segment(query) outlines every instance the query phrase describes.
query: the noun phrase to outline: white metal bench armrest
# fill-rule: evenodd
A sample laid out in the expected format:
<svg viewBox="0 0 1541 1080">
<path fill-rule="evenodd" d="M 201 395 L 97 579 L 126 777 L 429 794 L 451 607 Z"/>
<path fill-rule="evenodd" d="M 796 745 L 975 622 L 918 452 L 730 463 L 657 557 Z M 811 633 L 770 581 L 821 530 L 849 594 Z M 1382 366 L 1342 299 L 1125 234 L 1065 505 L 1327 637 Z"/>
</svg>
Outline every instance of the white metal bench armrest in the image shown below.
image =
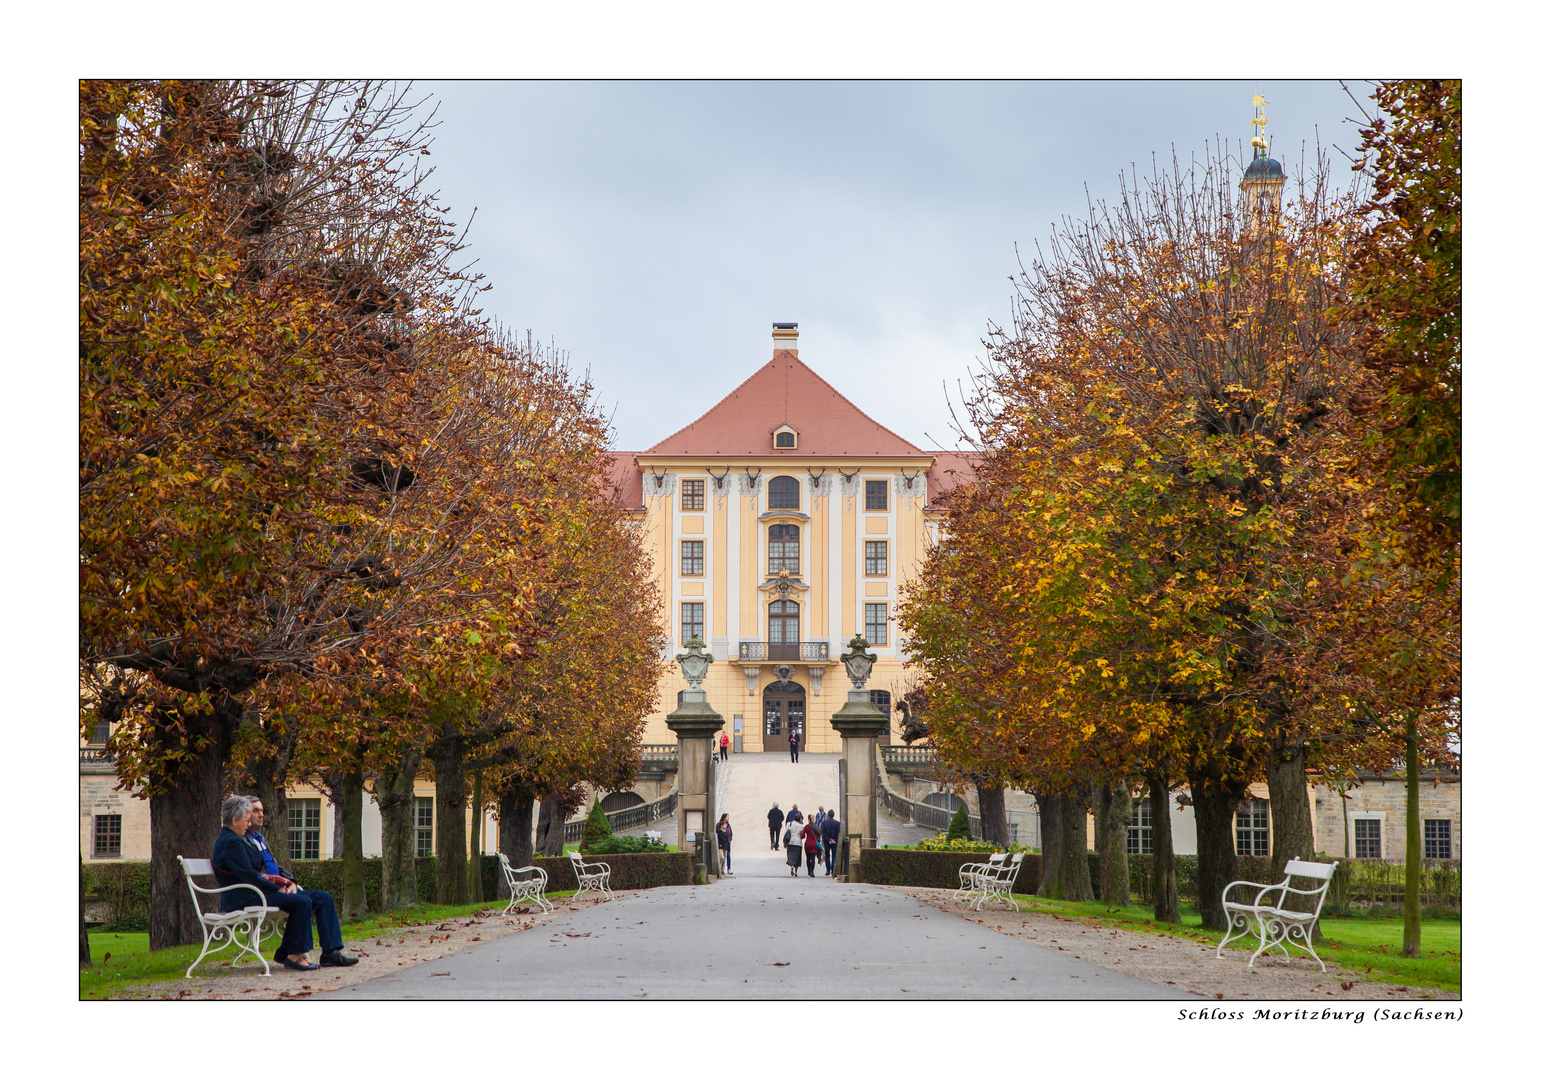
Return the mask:
<svg viewBox="0 0 1541 1080">
<path fill-rule="evenodd" d="M 1284 886 L 1280 884 L 1269 885 L 1264 883 L 1238 880 L 1228 884 L 1222 894 L 1222 904 L 1233 903 L 1237 906 L 1246 907 L 1258 906 L 1261 902 L 1263 896 L 1272 891 L 1281 890 Z M 1251 887 L 1259 890 L 1251 904 L 1228 900 L 1231 890 L 1238 887 Z"/>
</svg>

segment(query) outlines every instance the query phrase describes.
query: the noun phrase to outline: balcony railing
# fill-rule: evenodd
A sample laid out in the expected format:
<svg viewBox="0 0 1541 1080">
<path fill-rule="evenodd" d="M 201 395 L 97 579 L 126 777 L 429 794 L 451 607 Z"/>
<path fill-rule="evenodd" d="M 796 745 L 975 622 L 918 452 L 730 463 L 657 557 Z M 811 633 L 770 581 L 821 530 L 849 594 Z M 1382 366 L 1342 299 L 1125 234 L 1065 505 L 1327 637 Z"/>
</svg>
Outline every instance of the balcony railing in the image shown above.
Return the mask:
<svg viewBox="0 0 1541 1080">
<path fill-rule="evenodd" d="M 671 764 L 677 767 L 679 758 L 679 748 L 677 743 L 667 743 L 665 744 L 642 744 L 641 749 L 641 756 L 644 763 L 665 764 Z"/>
<path fill-rule="evenodd" d="M 782 643 L 751 640 L 739 642 L 738 657 L 739 661 L 764 661 L 827 662 L 830 658 L 830 644 L 828 640 L 812 640 Z"/>
<path fill-rule="evenodd" d="M 879 747 L 885 768 L 894 768 L 898 766 L 923 766 L 932 764 L 937 760 L 935 750 L 930 746 L 884 745 Z"/>
<path fill-rule="evenodd" d="M 115 759 L 111 753 L 103 747 L 81 747 L 79 762 L 81 766 L 111 767 L 115 766 Z"/>
</svg>

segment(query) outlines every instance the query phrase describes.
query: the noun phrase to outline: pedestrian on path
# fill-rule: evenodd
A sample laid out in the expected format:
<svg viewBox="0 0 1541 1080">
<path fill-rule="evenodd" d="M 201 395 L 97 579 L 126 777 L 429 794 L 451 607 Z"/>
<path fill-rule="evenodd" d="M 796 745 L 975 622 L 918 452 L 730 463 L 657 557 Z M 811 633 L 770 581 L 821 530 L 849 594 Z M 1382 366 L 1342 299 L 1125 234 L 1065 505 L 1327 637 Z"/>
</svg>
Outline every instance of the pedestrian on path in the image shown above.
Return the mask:
<svg viewBox="0 0 1541 1080">
<path fill-rule="evenodd" d="M 824 839 L 824 856 L 826 872 L 826 876 L 832 875 L 840 830 L 840 824 L 832 807 L 825 815 L 820 826 L 822 835 Z"/>
<path fill-rule="evenodd" d="M 719 742 L 719 755 L 718 760 L 722 762 L 726 761 L 729 751 L 729 737 L 725 730 L 721 734 Z"/>
<path fill-rule="evenodd" d="M 731 849 L 732 831 L 728 818 L 728 814 L 724 812 L 716 826 L 716 833 L 719 849 L 722 853 L 725 861 L 725 871 L 729 876 L 733 873 L 731 867 Z"/>
<path fill-rule="evenodd" d="M 809 878 L 816 876 L 816 871 L 819 861 L 819 852 L 820 832 L 818 826 L 810 823 L 804 829 L 803 843 Z"/>
<path fill-rule="evenodd" d="M 789 743 L 790 759 L 792 763 L 798 762 L 800 734 L 795 728 L 789 734 Z"/>
<path fill-rule="evenodd" d="M 802 863 L 802 837 L 804 829 L 801 821 L 789 817 L 786 830 L 782 838 L 784 844 L 786 848 L 786 861 L 790 868 L 790 876 L 797 877 Z"/>
<path fill-rule="evenodd" d="M 785 816 L 779 808 L 779 803 L 773 802 L 773 805 L 767 816 L 772 850 L 779 850 L 782 827 Z"/>
<path fill-rule="evenodd" d="M 795 820 L 799 822 L 803 822 L 804 816 L 795 803 L 787 815 L 788 820 Z"/>
</svg>

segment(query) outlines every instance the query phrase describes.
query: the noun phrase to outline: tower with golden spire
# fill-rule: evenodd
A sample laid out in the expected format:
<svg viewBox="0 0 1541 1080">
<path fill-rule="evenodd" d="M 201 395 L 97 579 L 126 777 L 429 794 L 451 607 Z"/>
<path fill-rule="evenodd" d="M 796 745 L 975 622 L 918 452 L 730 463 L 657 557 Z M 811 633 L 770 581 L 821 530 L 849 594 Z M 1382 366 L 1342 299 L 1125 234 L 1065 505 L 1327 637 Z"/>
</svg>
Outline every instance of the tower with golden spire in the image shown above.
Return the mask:
<svg viewBox="0 0 1541 1080">
<path fill-rule="evenodd" d="M 1281 209 L 1285 176 L 1283 168 L 1279 162 L 1269 156 L 1269 142 L 1265 134 L 1267 119 L 1262 112 L 1267 103 L 1260 93 L 1254 96 L 1253 135 L 1251 139 L 1254 155 L 1240 183 L 1244 216 L 1247 232 L 1256 232 Z"/>
</svg>

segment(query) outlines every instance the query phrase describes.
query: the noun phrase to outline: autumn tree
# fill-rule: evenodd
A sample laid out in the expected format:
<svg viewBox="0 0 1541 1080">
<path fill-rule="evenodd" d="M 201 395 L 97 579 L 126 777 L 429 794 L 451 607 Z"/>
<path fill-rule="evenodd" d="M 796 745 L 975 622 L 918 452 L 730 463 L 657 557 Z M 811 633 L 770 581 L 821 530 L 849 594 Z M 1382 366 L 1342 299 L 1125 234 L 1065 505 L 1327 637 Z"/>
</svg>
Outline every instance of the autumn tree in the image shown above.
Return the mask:
<svg viewBox="0 0 1541 1080">
<path fill-rule="evenodd" d="M 1262 212 L 1232 203 L 1235 176 L 1220 161 L 1126 188 L 1122 199 L 1062 228 L 1019 281 L 1014 326 L 987 339 L 992 351 L 971 411 L 984 453 L 979 495 L 954 510 L 953 537 L 963 532 L 958 517 L 987 507 L 994 521 L 969 527 L 983 536 L 969 573 L 990 580 L 983 622 L 1015 662 L 1009 677 L 1040 692 L 974 738 L 1019 744 L 1064 785 L 1108 782 L 1145 772 L 1154 804 L 1175 774 L 1191 791 L 1199 831 L 1200 905 L 1206 925 L 1220 925 L 1219 891 L 1236 874 L 1230 823 L 1250 782 L 1267 776 L 1274 815 L 1276 859 L 1312 854 L 1305 768 L 1334 748 L 1346 716 L 1322 703 L 1333 675 L 1295 662 L 1318 583 L 1300 552 L 1311 546 L 1303 527 L 1357 470 L 1355 406 L 1373 387 L 1352 331 L 1332 316 L 1349 289 L 1350 200 L 1331 198 L 1323 171 L 1304 177 L 1291 201 Z"/>
<path fill-rule="evenodd" d="M 518 593 L 505 552 L 518 547 L 517 501 L 506 501 L 491 402 L 457 392 L 483 358 L 485 335 L 469 308 L 473 285 L 453 267 L 457 239 L 424 188 L 417 164 L 428 149 L 423 118 L 399 90 L 368 84 L 89 82 L 81 86 L 81 674 L 95 714 L 111 718 L 122 780 L 152 802 L 152 946 L 174 944 L 197 936 L 175 855 L 208 851 L 217 831 L 222 774 L 243 717 L 291 702 L 264 692 L 361 678 L 390 680 L 395 669 L 376 660 L 431 632 L 456 596 L 506 610 Z"/>
<path fill-rule="evenodd" d="M 531 602 L 528 645 L 510 667 L 497 695 L 483 701 L 483 723 L 497 726 L 499 737 L 476 754 L 476 767 L 484 769 L 489 789 L 498 799 L 499 847 L 515 866 L 529 865 L 534 853 L 531 840 L 534 803 L 541 802 L 546 851 L 560 853 L 563 821 L 581 802 L 580 784 L 608 791 L 631 786 L 640 765 L 640 745 L 645 719 L 656 703 L 656 685 L 664 670 L 663 647 L 666 634 L 659 595 L 650 575 L 650 559 L 619 505 L 601 496 L 598 473 L 590 473 L 587 493 L 553 509 L 536 532 L 542 544 L 542 571 Z"/>
</svg>

